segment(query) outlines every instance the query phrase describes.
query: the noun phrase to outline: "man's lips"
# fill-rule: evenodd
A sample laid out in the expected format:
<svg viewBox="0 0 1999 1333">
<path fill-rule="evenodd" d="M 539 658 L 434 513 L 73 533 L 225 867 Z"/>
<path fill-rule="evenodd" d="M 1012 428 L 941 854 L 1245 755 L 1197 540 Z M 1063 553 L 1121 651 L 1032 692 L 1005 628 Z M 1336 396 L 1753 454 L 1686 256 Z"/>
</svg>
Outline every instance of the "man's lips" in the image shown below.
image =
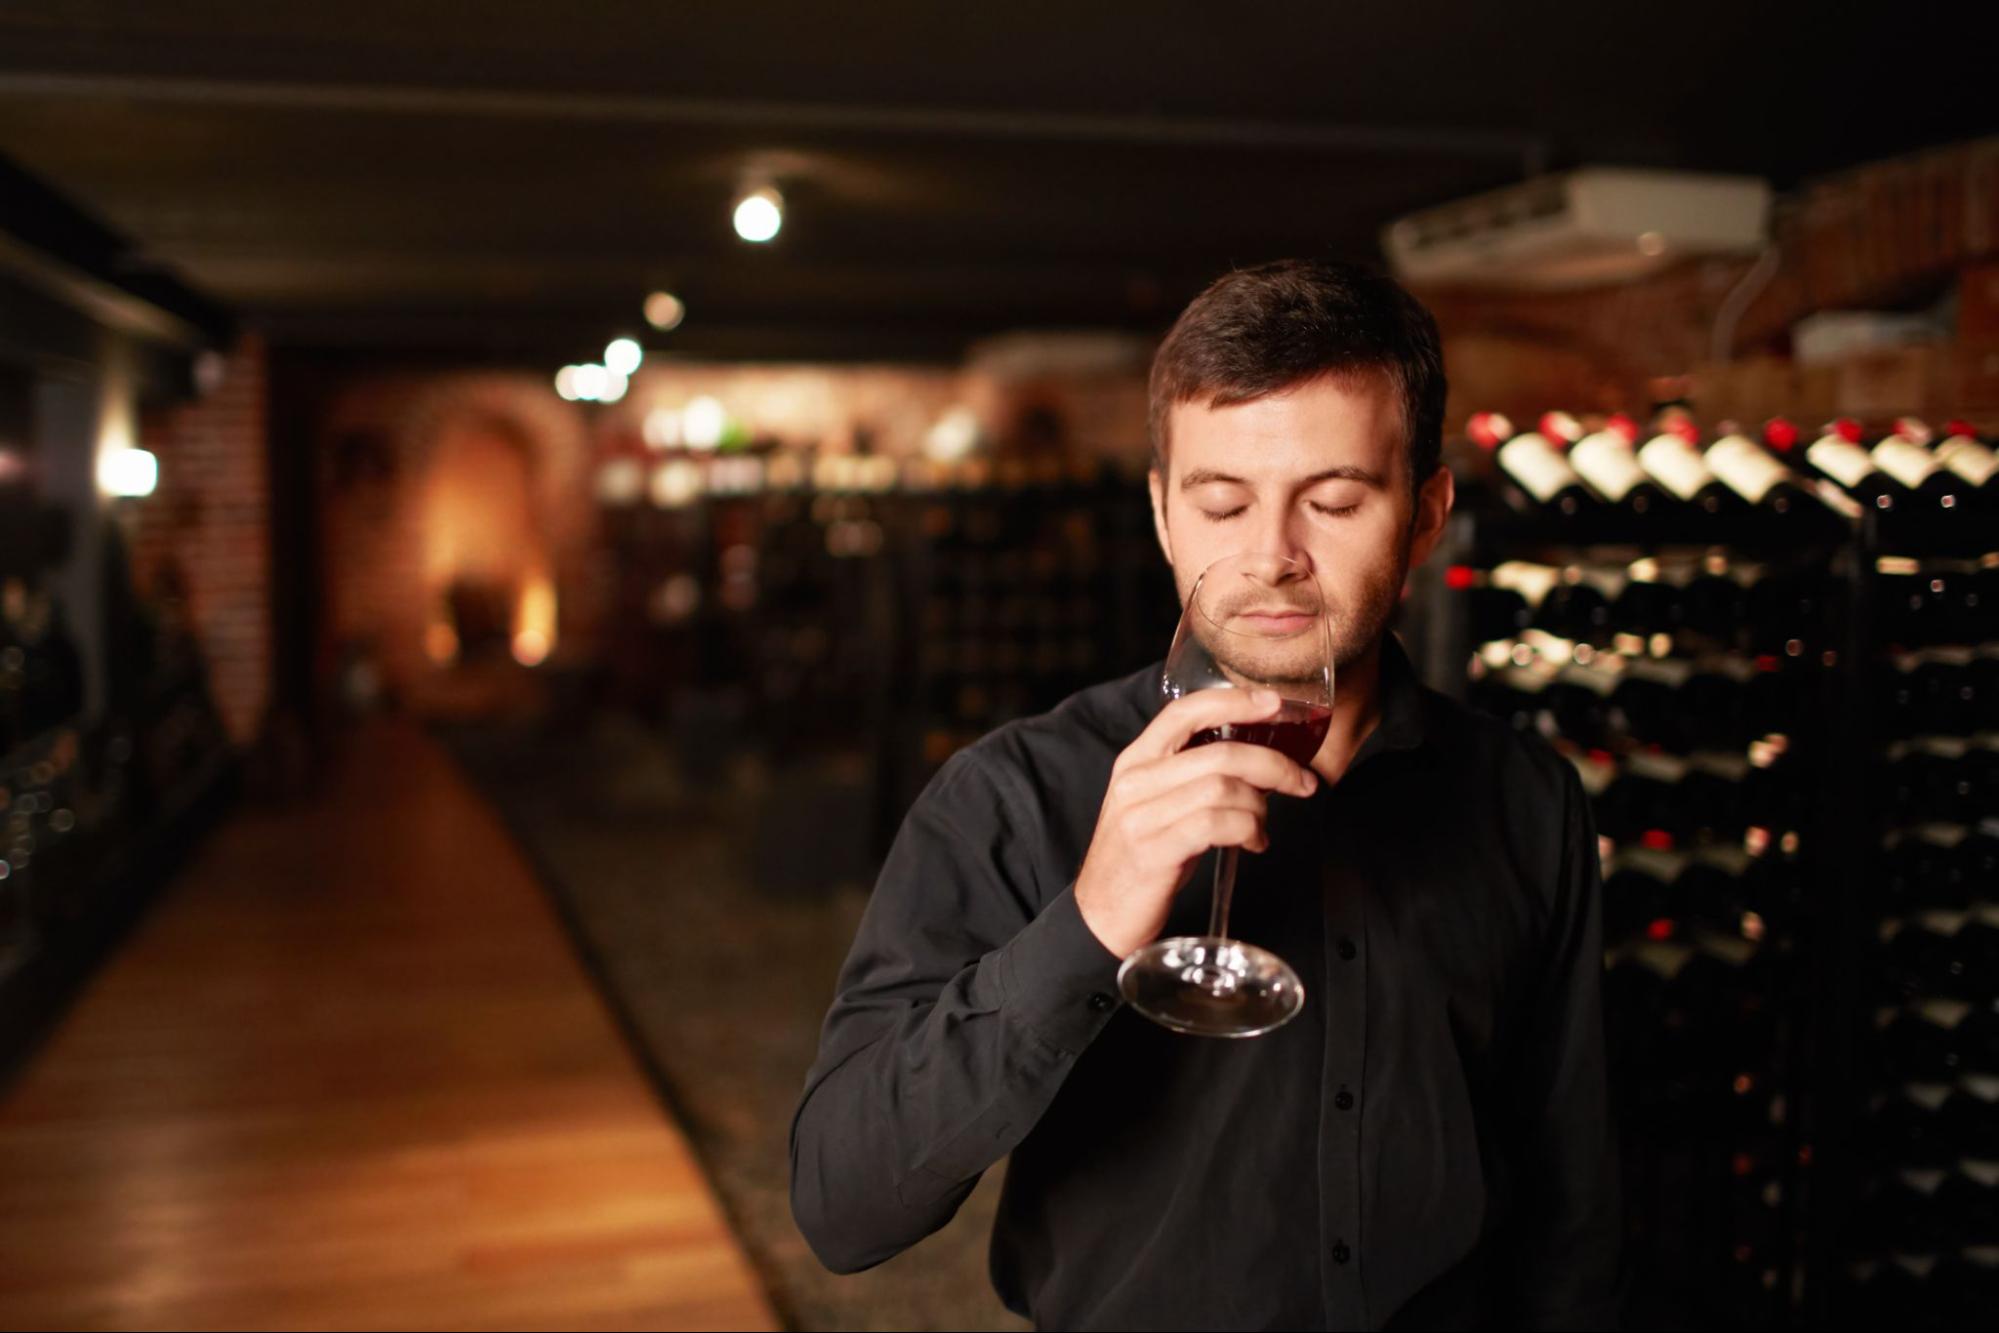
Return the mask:
<svg viewBox="0 0 1999 1333">
<path fill-rule="evenodd" d="M 1268 632 L 1282 632 L 1295 631 L 1310 623 L 1315 618 L 1311 613 L 1290 609 L 1273 608 L 1239 613 L 1237 619 L 1251 627 Z"/>
</svg>

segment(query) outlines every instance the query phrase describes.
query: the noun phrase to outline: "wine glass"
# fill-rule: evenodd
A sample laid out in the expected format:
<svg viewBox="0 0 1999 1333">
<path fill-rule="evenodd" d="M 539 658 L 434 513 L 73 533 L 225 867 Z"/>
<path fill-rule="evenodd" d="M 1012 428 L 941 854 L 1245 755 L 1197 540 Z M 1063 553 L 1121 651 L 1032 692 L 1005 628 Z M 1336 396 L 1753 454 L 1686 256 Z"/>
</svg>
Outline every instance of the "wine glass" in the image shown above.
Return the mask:
<svg viewBox="0 0 1999 1333">
<path fill-rule="evenodd" d="M 1202 572 L 1189 597 L 1163 671 L 1162 690 L 1169 700 L 1207 688 L 1266 688 L 1281 696 L 1280 711 L 1270 720 L 1211 728 L 1193 735 L 1188 746 L 1228 741 L 1265 745 L 1308 767 L 1330 728 L 1334 675 L 1329 615 L 1312 570 L 1295 560 L 1275 555 L 1239 554 L 1219 560 Z M 1271 1031 L 1296 1015 L 1304 1001 L 1303 987 L 1295 971 L 1273 952 L 1227 937 L 1228 916 L 1238 859 L 1237 847 L 1218 849 L 1208 933 L 1155 940 L 1126 958 L 1117 974 L 1121 993 L 1138 1012 L 1175 1031 L 1208 1036 L 1251 1037 Z"/>
</svg>

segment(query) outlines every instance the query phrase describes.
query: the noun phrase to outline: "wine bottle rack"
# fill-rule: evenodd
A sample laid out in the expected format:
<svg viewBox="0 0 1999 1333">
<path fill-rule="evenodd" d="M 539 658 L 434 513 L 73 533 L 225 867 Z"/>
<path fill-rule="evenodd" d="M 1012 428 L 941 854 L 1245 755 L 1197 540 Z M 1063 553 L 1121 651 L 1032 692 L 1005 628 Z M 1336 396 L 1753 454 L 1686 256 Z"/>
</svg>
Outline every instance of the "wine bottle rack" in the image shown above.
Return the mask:
<svg viewBox="0 0 1999 1333">
<path fill-rule="evenodd" d="M 1592 797 L 1604 860 L 1607 1023 L 1625 1159 L 1627 1229 L 1634 1263 L 1633 1322 L 1657 1327 L 1960 1327 L 1991 1298 L 1999 1254 L 1999 644 L 1993 613 L 1999 525 L 1973 512 L 1946 521 L 1828 506 L 1718 514 L 1669 503 L 1644 516 L 1524 511 L 1468 477 L 1439 567 L 1420 576 L 1412 602 L 1432 683 L 1549 740 L 1574 763 Z"/>
</svg>

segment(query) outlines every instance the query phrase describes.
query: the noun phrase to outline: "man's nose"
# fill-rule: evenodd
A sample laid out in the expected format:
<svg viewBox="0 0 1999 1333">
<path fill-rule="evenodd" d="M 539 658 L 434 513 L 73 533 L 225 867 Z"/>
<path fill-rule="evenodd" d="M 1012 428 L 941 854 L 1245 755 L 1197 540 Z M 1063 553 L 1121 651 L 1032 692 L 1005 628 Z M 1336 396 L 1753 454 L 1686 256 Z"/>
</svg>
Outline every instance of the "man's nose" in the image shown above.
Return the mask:
<svg viewBox="0 0 1999 1333">
<path fill-rule="evenodd" d="M 1312 572 L 1312 561 L 1304 540 L 1304 525 L 1301 516 L 1289 511 L 1272 515 L 1261 521 L 1253 535 L 1253 543 L 1249 549 L 1257 555 L 1275 557 L 1294 562 L 1298 568 L 1290 573 L 1294 577 Z"/>
</svg>

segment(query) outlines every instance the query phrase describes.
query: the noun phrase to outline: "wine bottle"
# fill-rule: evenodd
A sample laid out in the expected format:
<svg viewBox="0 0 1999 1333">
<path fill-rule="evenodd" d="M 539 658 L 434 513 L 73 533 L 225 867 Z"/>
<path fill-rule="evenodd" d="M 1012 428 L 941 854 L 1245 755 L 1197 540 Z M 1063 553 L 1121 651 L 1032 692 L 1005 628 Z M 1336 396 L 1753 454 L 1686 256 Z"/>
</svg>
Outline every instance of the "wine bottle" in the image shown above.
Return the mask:
<svg viewBox="0 0 1999 1333">
<path fill-rule="evenodd" d="M 1771 935 L 1788 937 L 1797 925 L 1804 892 L 1804 875 L 1797 856 L 1773 849 L 1759 856 L 1749 858 L 1738 879 L 1742 914 L 1738 927 L 1745 938 L 1760 940 Z"/>
<path fill-rule="evenodd" d="M 1799 664 L 1782 655 L 1757 661 L 1757 668 L 1745 683 L 1742 710 L 1745 733 L 1753 740 L 1781 736 L 1794 743 L 1807 739 L 1813 732 L 1812 724 L 1817 716 L 1814 694 L 1820 685 L 1813 666 Z"/>
<path fill-rule="evenodd" d="M 1688 581 L 1681 593 L 1683 622 L 1686 628 L 1711 643 L 1726 648 L 1735 647 L 1744 623 L 1746 610 L 1746 591 L 1733 569 L 1717 557 L 1709 559 Z"/>
<path fill-rule="evenodd" d="M 1693 749 L 1740 750 L 1751 739 L 1745 724 L 1746 684 L 1755 671 L 1752 665 L 1732 656 L 1705 659 L 1680 688 L 1679 707 L 1686 712 L 1686 730 Z"/>
<path fill-rule="evenodd" d="M 1965 648 L 1931 646 L 1914 655 L 1890 659 L 1897 668 L 1895 705 L 1898 720 L 1906 718 L 1914 735 L 1967 736 L 1979 730 L 1982 708 L 1978 693 L 1978 678 L 1972 670 L 1978 655 Z"/>
<path fill-rule="evenodd" d="M 1564 574 L 1545 594 L 1534 609 L 1530 624 L 1558 638 L 1602 647 L 1608 645 L 1612 636 L 1610 599 L 1592 582 L 1581 577 Z"/>
<path fill-rule="evenodd" d="M 1879 1074 L 1893 1085 L 1926 1089 L 1944 1084 L 1945 1092 L 1926 1094 L 1927 1108 L 1933 1114 L 1948 1096 L 1948 1088 L 1965 1072 L 1959 1035 L 1973 1007 L 1963 1002 L 1937 999 L 1919 999 L 1901 1009 L 1874 1035 L 1880 1052 L 1876 1062 Z"/>
<path fill-rule="evenodd" d="M 1802 658 L 1826 639 L 1828 598 L 1823 576 L 1812 572 L 1785 574 L 1765 569 L 1747 586 L 1744 610 L 1749 648 L 1753 653 Z"/>
<path fill-rule="evenodd" d="M 1967 677 L 1971 684 L 1975 705 L 1973 731 L 1999 731 L 1999 644 L 1989 640 L 1974 653 L 1967 667 Z M 1986 605 L 1999 605 L 1999 599 L 1988 599 Z"/>
<path fill-rule="evenodd" d="M 1493 585 L 1483 572 L 1454 566 L 1446 575 L 1447 586 L 1463 594 L 1464 615 L 1472 644 L 1479 645 L 1500 640 L 1514 640 L 1531 623 L 1532 609 L 1520 592 L 1515 589 Z"/>
<path fill-rule="evenodd" d="M 1949 1085 L 1939 1082 L 1904 1082 L 1888 1095 L 1868 1120 L 1869 1135 L 1880 1165 L 1901 1171 L 1903 1180 L 1928 1198 L 1941 1182 L 1944 1168 L 1954 1165 L 1957 1155 L 1939 1132 L 1935 1114 L 1949 1094 Z M 1899 1037 L 1896 1048 L 1905 1050 L 1924 1033 L 1906 1032 Z M 1925 1037 L 1925 1049 L 1941 1050 L 1945 1043 Z M 1933 1173 L 1919 1176 L 1915 1172 Z"/>
<path fill-rule="evenodd" d="M 1573 663 L 1561 668 L 1544 694 L 1561 736 L 1585 749 L 1602 749 L 1609 745 L 1617 729 L 1612 722 L 1610 697 L 1618 682 L 1615 674 L 1602 669 Z"/>
<path fill-rule="evenodd" d="M 1634 449 L 1639 427 L 1628 416 L 1613 415 L 1596 431 L 1586 432 L 1575 418 L 1565 413 L 1547 413 L 1541 420 L 1542 435 L 1565 446 L 1569 463 L 1596 495 L 1613 508 L 1635 519 L 1657 512 L 1665 497 L 1637 463 Z"/>
<path fill-rule="evenodd" d="M 1969 831 L 1963 826 L 1927 822 L 1889 835 L 1884 841 L 1881 882 L 1889 910 L 1898 916 L 1915 917 L 1925 913 L 1962 911 L 1969 906 L 1972 886 Z"/>
<path fill-rule="evenodd" d="M 1957 474 L 1944 466 L 1927 447 L 1932 434 L 1926 426 L 1915 418 L 1897 419 L 1893 430 L 1875 443 L 1869 452 L 1877 467 L 1898 482 L 1908 494 L 1904 504 L 1912 503 L 1919 512 L 1950 511 L 1959 507 L 1959 496 L 1965 484 Z"/>
<path fill-rule="evenodd" d="M 1939 1186 L 1933 1201 L 1944 1228 L 1967 1246 L 1984 1247 L 1999 1245 L 1999 1164 L 1991 1160 L 1990 1134 L 1979 1120 L 1963 1119 L 1958 1113 L 1968 1095 L 1956 1091 L 1937 1113 L 1944 1138 L 1964 1147 L 1956 1168 Z M 1966 1300 L 1955 1294 L 1945 1297 L 1946 1303 L 1959 1304 L 1968 1314 L 1977 1309 L 1989 1313 L 1993 1306 Z M 1988 1295 L 1996 1294 L 1990 1274 L 1977 1278 Z M 1937 1281 L 1948 1281 L 1940 1266 Z"/>
<path fill-rule="evenodd" d="M 1633 740 L 1643 744 L 1657 745 L 1671 752 L 1689 748 L 1679 704 L 1680 691 L 1693 668 L 1686 660 L 1637 660 L 1632 661 L 1621 675 L 1611 701 L 1611 721 Z"/>
<path fill-rule="evenodd" d="M 1556 731 L 1551 704 L 1546 696 L 1547 678 L 1524 667 L 1508 667 L 1488 674 L 1473 687 L 1472 700 L 1480 709 L 1506 721 L 1517 731 L 1548 735 Z"/>
<path fill-rule="evenodd" d="M 1808 505 L 1824 508 L 1802 485 L 1790 468 L 1742 431 L 1734 422 L 1720 423 L 1719 434 L 1702 455 L 1712 473 L 1751 506 L 1763 511 L 1781 515 L 1805 511 Z"/>
<path fill-rule="evenodd" d="M 1749 778 L 1756 771 L 1740 751 L 1701 750 L 1688 757 L 1688 770 L 1682 787 L 1689 834 L 1720 839 L 1739 839 L 1750 822 L 1767 823 L 1767 818 L 1751 821 Z M 1768 799 L 1769 792 L 1760 793 Z"/>
<path fill-rule="evenodd" d="M 1826 426 L 1818 439 L 1805 448 L 1798 462 L 1808 472 L 1836 485 L 1863 507 L 1885 511 L 1892 510 L 1907 490 L 1881 469 L 1871 454 L 1861 444 L 1864 434 L 1858 422 L 1843 417 Z"/>
<path fill-rule="evenodd" d="M 1945 426 L 1945 437 L 1935 448 L 1935 459 L 1970 488 L 1982 508 L 1990 509 L 1999 504 L 1999 454 L 1981 440 L 1970 423 L 1954 419 Z"/>
<path fill-rule="evenodd" d="M 1637 451 L 1636 457 L 1641 468 L 1675 499 L 1714 516 L 1744 507 L 1740 498 L 1712 472 L 1698 447 L 1698 431 L 1689 420 L 1679 419 L 1669 422 Z"/>
<path fill-rule="evenodd" d="M 1467 435 L 1479 447 L 1492 453 L 1501 473 L 1512 484 L 1505 489 L 1509 503 L 1522 512 L 1550 511 L 1572 518 L 1587 512 L 1596 505 L 1580 477 L 1560 451 L 1538 432 L 1515 433 L 1511 422 L 1499 413 L 1476 413 L 1468 424 Z"/>
<path fill-rule="evenodd" d="M 1685 623 L 1685 605 L 1681 600 L 1679 585 L 1656 578 L 1639 578 L 1631 575 L 1611 605 L 1611 624 L 1618 634 L 1628 634 L 1650 646 L 1654 636 L 1674 636 Z"/>
<path fill-rule="evenodd" d="M 1690 823 L 1685 783 L 1689 763 L 1678 756 L 1639 750 L 1625 757 L 1621 769 L 1598 800 L 1598 816 L 1603 833 L 1619 843 L 1633 843 L 1656 849 L 1669 849 L 1686 838 Z"/>
<path fill-rule="evenodd" d="M 1766 422 L 1762 434 L 1763 443 L 1773 456 L 1790 468 L 1794 482 L 1828 510 L 1848 519 L 1858 518 L 1863 511 L 1860 506 L 1846 490 L 1810 464 L 1800 446 L 1801 434 L 1795 423 L 1778 416 Z"/>
</svg>

